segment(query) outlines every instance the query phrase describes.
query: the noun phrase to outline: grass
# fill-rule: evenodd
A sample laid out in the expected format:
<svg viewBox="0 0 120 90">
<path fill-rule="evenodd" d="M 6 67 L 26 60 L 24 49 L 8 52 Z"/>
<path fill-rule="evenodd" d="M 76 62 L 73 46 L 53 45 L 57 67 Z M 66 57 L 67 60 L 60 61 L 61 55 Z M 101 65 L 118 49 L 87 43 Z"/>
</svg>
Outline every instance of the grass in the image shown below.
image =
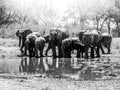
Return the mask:
<svg viewBox="0 0 120 90">
<path fill-rule="evenodd" d="M 112 49 L 120 49 L 120 38 L 113 38 L 111 46 Z"/>
<path fill-rule="evenodd" d="M 1 38 L 0 39 L 0 46 L 11 47 L 17 47 L 18 45 L 18 40 L 16 39 L 8 38 L 10 39 L 3 38 L 5 39 Z"/>
</svg>

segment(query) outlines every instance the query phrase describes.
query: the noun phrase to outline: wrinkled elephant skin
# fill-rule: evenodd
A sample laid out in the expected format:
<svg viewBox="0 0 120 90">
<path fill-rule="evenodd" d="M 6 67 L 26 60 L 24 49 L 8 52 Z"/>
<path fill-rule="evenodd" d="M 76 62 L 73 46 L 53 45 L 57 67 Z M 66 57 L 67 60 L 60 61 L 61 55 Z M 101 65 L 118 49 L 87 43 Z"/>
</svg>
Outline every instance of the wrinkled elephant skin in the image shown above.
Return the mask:
<svg viewBox="0 0 120 90">
<path fill-rule="evenodd" d="M 38 57 L 38 55 L 39 57 L 38 52 L 40 52 L 40 57 L 43 57 L 43 52 L 46 40 L 44 40 L 46 39 L 42 37 L 38 37 L 37 39 L 36 37 L 35 43 L 36 55 L 34 56 Z"/>
</svg>

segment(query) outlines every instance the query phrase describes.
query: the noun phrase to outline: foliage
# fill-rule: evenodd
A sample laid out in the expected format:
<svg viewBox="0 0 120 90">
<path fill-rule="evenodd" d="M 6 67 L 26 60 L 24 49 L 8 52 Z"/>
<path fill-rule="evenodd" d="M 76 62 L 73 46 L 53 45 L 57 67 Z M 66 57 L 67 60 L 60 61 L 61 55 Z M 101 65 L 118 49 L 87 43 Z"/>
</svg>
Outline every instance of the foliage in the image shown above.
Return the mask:
<svg viewBox="0 0 120 90">
<path fill-rule="evenodd" d="M 119 27 L 120 19 L 120 1 L 118 0 L 92 0 L 93 3 L 91 3 L 91 0 L 90 1 L 84 0 L 74 0 L 73 2 L 69 3 L 67 9 L 61 13 L 62 12 L 57 9 L 56 9 L 52 6 L 51 2 L 47 2 L 47 0 L 44 0 L 48 3 L 42 3 L 43 1 L 41 0 L 40 3 L 31 2 L 34 0 L 30 0 L 31 4 L 35 6 L 36 7 L 28 7 L 26 4 L 29 2 L 24 3 L 24 5 L 19 5 L 20 3 L 20 1 L 15 0 L 16 2 L 13 3 L 14 0 L 2 0 L 0 2 L 0 25 L 1 27 L 0 32 L 0 36 L 5 37 L 15 37 L 15 35 L 13 35 L 17 29 L 21 29 L 30 28 L 34 31 L 38 31 L 42 33 L 42 34 L 49 33 L 49 31 L 50 29 L 55 27 L 56 28 L 63 27 L 67 29 L 70 33 L 76 33 L 80 31 L 80 30 L 95 29 L 99 30 L 104 32 L 104 30 L 109 32 L 110 33 L 113 31 L 111 30 L 116 28 L 120 33 Z M 38 0 L 35 2 L 40 1 Z M 85 2 L 87 1 L 88 3 Z M 49 0 L 51 1 L 53 0 Z"/>
</svg>

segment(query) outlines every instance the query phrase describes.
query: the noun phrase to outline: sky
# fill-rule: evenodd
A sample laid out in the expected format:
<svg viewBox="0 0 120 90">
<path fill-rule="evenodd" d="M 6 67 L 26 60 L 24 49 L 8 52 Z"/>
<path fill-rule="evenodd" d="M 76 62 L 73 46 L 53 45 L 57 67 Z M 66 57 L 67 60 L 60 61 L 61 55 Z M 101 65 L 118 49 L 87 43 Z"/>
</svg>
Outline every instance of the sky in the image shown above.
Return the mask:
<svg viewBox="0 0 120 90">
<path fill-rule="evenodd" d="M 97 5 L 97 3 L 101 3 L 101 4 L 105 2 L 107 0 L 9 0 L 13 2 L 15 7 L 20 8 L 24 10 L 25 9 L 31 9 L 31 11 L 32 11 L 41 7 L 41 5 L 44 6 L 45 4 L 48 8 L 52 8 L 57 10 L 64 11 L 69 7 L 71 7 L 73 5 L 79 4 L 77 3 L 79 2 L 80 7 L 89 8 L 87 7 L 92 7 L 92 5 L 94 5 L 95 1 Z"/>
</svg>

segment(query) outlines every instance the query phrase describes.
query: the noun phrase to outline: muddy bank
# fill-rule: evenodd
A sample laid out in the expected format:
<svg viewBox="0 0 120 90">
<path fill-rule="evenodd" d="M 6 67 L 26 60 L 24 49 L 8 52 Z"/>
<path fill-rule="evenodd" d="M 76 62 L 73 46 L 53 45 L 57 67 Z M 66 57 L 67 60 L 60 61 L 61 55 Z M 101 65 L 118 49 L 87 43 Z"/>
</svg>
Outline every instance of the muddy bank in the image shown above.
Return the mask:
<svg viewBox="0 0 120 90">
<path fill-rule="evenodd" d="M 120 80 L 116 80 L 94 81 L 80 81 L 67 78 L 55 78 L 41 77 L 40 75 L 34 76 L 36 75 L 30 76 L 32 75 L 18 75 L 20 76 L 16 75 L 0 75 L 0 90 L 120 90 Z"/>
</svg>

